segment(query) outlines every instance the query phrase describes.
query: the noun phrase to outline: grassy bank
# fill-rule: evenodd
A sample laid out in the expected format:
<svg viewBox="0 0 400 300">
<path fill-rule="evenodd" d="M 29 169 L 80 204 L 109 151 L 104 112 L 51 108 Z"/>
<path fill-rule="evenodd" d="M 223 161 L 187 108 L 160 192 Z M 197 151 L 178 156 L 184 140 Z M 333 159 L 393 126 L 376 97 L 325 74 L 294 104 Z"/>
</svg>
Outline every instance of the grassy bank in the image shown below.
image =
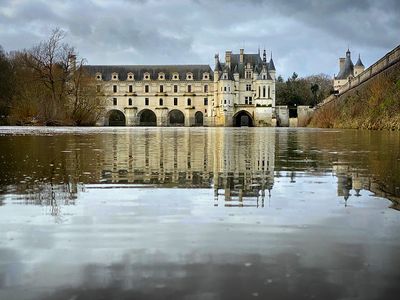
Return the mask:
<svg viewBox="0 0 400 300">
<path fill-rule="evenodd" d="M 400 66 L 399 64 L 387 72 L 380 74 L 357 88 L 341 96 L 336 100 L 324 106 L 316 111 L 310 123 L 310 127 L 333 128 L 341 128 L 372 129 L 377 130 L 381 129 L 400 130 Z"/>
</svg>

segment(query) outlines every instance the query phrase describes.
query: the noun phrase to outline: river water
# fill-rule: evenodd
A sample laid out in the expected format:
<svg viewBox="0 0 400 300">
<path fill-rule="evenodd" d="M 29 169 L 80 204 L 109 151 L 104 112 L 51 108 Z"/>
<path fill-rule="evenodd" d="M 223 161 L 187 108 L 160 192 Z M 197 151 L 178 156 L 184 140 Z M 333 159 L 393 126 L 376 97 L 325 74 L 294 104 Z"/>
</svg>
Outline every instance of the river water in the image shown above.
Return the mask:
<svg viewBox="0 0 400 300">
<path fill-rule="evenodd" d="M 1 127 L 0 136 L 0 299 L 309 299 L 400 299 L 400 133 L 345 130 L 250 128 L 51 128 Z"/>
</svg>

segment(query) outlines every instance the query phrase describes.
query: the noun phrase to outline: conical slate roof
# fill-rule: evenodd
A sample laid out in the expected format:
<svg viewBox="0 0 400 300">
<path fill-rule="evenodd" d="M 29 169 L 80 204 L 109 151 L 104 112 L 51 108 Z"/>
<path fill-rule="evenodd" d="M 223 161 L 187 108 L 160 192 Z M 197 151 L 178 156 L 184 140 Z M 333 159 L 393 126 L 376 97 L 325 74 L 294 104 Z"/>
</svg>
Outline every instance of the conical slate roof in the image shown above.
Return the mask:
<svg viewBox="0 0 400 300">
<path fill-rule="evenodd" d="M 274 63 L 272 58 L 272 54 L 269 62 L 268 65 L 269 70 L 276 71 Z"/>
<path fill-rule="evenodd" d="M 360 55 L 359 53 L 358 59 L 355 65 L 357 67 L 363 67 L 364 69 L 364 66 L 361 60 Z"/>
</svg>

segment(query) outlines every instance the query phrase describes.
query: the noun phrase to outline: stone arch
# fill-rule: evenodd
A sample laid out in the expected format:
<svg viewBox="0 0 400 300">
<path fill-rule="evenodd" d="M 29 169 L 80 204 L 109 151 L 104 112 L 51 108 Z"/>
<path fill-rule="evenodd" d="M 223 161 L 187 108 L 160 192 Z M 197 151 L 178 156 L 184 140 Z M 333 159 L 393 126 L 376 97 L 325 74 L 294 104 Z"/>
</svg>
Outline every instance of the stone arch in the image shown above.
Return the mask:
<svg viewBox="0 0 400 300">
<path fill-rule="evenodd" d="M 203 126 L 204 120 L 204 116 L 202 112 L 201 111 L 197 111 L 195 114 L 195 126 Z"/>
<path fill-rule="evenodd" d="M 185 117 L 182 111 L 181 111 L 177 109 L 172 109 L 168 114 L 168 124 L 171 126 L 184 126 L 185 122 Z"/>
<path fill-rule="evenodd" d="M 238 127 L 246 126 L 249 127 L 253 127 L 254 125 L 254 121 L 251 115 L 248 111 L 242 110 L 241 110 L 234 115 L 233 120 L 233 126 Z"/>
<path fill-rule="evenodd" d="M 106 113 L 105 120 L 105 126 L 126 126 L 126 118 L 125 113 L 120 110 L 116 109 L 112 109 Z"/>
<path fill-rule="evenodd" d="M 152 110 L 148 109 L 142 109 L 138 114 L 138 125 L 141 126 L 157 126 L 157 119 L 156 115 Z"/>
</svg>

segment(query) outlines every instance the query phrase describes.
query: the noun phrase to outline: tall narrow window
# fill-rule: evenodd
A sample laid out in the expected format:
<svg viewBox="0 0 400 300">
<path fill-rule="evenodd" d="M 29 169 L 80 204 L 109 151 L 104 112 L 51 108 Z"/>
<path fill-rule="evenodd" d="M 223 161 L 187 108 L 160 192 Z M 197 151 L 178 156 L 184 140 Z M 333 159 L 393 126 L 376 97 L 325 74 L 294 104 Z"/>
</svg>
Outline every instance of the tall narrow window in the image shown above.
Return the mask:
<svg viewBox="0 0 400 300">
<path fill-rule="evenodd" d="M 189 93 L 192 92 L 192 87 L 193 86 L 189 85 L 187 86 L 187 90 Z"/>
<path fill-rule="evenodd" d="M 161 97 L 159 100 L 159 105 L 162 106 L 163 106 L 163 100 Z"/>
<path fill-rule="evenodd" d="M 246 84 L 246 91 L 251 91 L 251 84 Z"/>
<path fill-rule="evenodd" d="M 268 98 L 272 98 L 270 96 L 270 86 L 268 86 Z"/>
<path fill-rule="evenodd" d="M 249 96 L 249 103 L 251 106 L 252 102 L 252 98 L 253 97 Z"/>
<path fill-rule="evenodd" d="M 205 106 L 208 105 L 208 98 L 204 98 L 204 104 Z"/>
<path fill-rule="evenodd" d="M 148 106 L 149 104 L 149 98 L 145 98 L 145 106 Z"/>
<path fill-rule="evenodd" d="M 174 106 L 177 106 L 178 104 L 178 98 L 174 98 Z"/>
<path fill-rule="evenodd" d="M 128 105 L 131 106 L 132 106 L 132 98 L 129 98 L 128 101 Z"/>
<path fill-rule="evenodd" d="M 163 85 L 160 85 L 160 91 L 161 93 L 165 91 L 164 90 Z"/>
<path fill-rule="evenodd" d="M 101 87 L 102 86 L 98 85 L 96 87 L 96 91 L 98 94 L 101 90 Z"/>
<path fill-rule="evenodd" d="M 248 96 L 246 96 L 245 99 L 245 104 L 248 104 L 249 102 Z"/>
<path fill-rule="evenodd" d="M 116 106 L 117 104 L 117 98 L 113 98 L 113 105 Z"/>
<path fill-rule="evenodd" d="M 145 93 L 149 93 L 149 85 L 145 85 Z"/>
<path fill-rule="evenodd" d="M 266 96 L 266 88 L 267 87 L 263 86 L 263 98 L 267 97 Z"/>
<path fill-rule="evenodd" d="M 133 86 L 131 85 L 129 85 L 129 93 L 132 93 L 133 91 Z"/>
<path fill-rule="evenodd" d="M 178 92 L 178 85 L 174 85 L 173 89 L 175 94 L 176 93 Z"/>
<path fill-rule="evenodd" d="M 116 93 L 117 91 L 117 85 L 113 85 L 113 92 Z"/>
<path fill-rule="evenodd" d="M 188 98 L 187 101 L 187 105 L 189 106 L 193 105 L 190 103 L 192 103 L 190 98 Z"/>
<path fill-rule="evenodd" d="M 208 85 L 204 85 L 204 93 L 208 93 Z"/>
</svg>

